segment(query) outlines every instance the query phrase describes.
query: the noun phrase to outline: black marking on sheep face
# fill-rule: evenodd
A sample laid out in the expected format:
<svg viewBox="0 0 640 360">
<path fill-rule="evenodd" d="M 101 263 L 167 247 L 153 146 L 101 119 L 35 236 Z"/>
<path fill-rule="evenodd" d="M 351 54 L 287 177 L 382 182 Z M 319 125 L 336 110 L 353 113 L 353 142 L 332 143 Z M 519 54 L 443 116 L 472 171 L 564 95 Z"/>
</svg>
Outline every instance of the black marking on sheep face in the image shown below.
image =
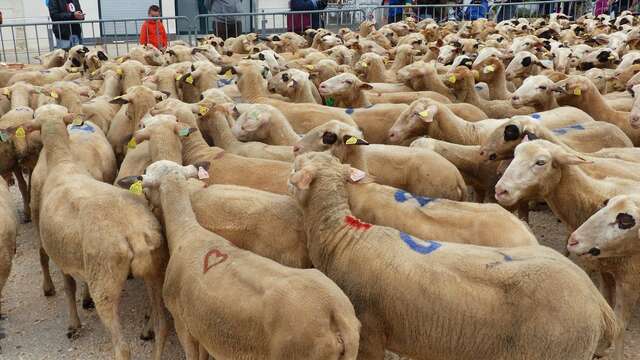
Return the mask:
<svg viewBox="0 0 640 360">
<path fill-rule="evenodd" d="M 546 50 L 550 51 L 551 49 L 551 44 L 549 40 L 543 40 L 543 46 Z M 551 54 L 554 55 L 556 54 Z"/>
<path fill-rule="evenodd" d="M 625 213 L 619 213 L 616 218 L 616 222 L 619 228 L 624 230 L 632 228 L 636 225 L 636 222 L 632 215 Z"/>
<path fill-rule="evenodd" d="M 281 41 L 281 38 L 277 35 L 273 35 L 271 39 L 271 41 Z"/>
<path fill-rule="evenodd" d="M 593 63 L 591 62 L 580 63 L 579 69 L 583 71 L 586 71 L 590 69 L 595 67 Z"/>
<path fill-rule="evenodd" d="M 584 28 L 579 26 L 574 29 L 574 33 L 577 35 L 579 35 L 584 32 Z"/>
<path fill-rule="evenodd" d="M 601 51 L 597 56 L 598 61 L 601 63 L 606 63 L 609 59 L 609 55 L 610 57 L 611 53 L 610 51 Z"/>
<path fill-rule="evenodd" d="M 473 62 L 473 60 L 469 58 L 466 58 L 462 60 L 460 64 L 462 66 L 464 66 L 470 69 L 471 69 Z"/>
<path fill-rule="evenodd" d="M 504 134 L 504 140 L 507 141 L 512 141 L 516 140 L 520 138 L 520 130 L 516 125 L 510 124 L 505 127 Z"/>
<path fill-rule="evenodd" d="M 629 18 L 624 17 L 626 18 L 624 18 L 620 21 L 619 26 L 621 26 L 629 23 L 631 22 L 627 19 Z"/>
<path fill-rule="evenodd" d="M 285 72 L 285 73 L 282 74 L 282 81 L 287 82 L 290 80 L 289 75 L 289 74 Z"/>
<path fill-rule="evenodd" d="M 528 138 L 529 140 L 533 140 L 538 139 L 538 136 L 533 133 L 532 133 L 528 131 L 524 131 L 523 136 L 529 137 Z"/>
<path fill-rule="evenodd" d="M 640 58 L 636 59 L 632 62 L 632 65 L 639 64 L 640 64 Z"/>
<path fill-rule="evenodd" d="M 553 30 L 549 29 L 548 29 L 538 35 L 539 38 L 549 39 L 553 37 L 555 32 Z M 547 49 L 549 49 L 548 47 Z M 546 46 L 545 47 L 546 49 Z"/>
<path fill-rule="evenodd" d="M 80 61 L 78 59 L 74 58 L 73 58 L 71 62 L 74 67 L 80 67 L 81 65 Z"/>
<path fill-rule="evenodd" d="M 503 43 L 501 42 L 505 40 L 504 39 L 503 37 L 499 37 L 495 40 L 499 43 Z"/>
<path fill-rule="evenodd" d="M 323 144 L 330 145 L 334 144 L 336 143 L 338 138 L 336 133 L 330 132 L 325 132 L 322 137 L 322 140 Z"/>
<path fill-rule="evenodd" d="M 521 65 L 525 67 L 526 67 L 530 66 L 532 62 L 532 58 L 529 56 L 522 58 Z"/>
<path fill-rule="evenodd" d="M 258 55 L 258 59 L 262 61 L 266 60 L 265 59 L 265 55 L 263 53 L 259 53 Z"/>
<path fill-rule="evenodd" d="M 108 58 L 104 52 L 100 51 L 98 51 L 97 54 L 98 59 L 100 59 L 102 61 L 107 61 L 108 59 Z"/>
<path fill-rule="evenodd" d="M 595 247 L 593 248 L 592 248 L 587 252 L 591 255 L 595 257 L 599 256 L 601 252 L 601 250 Z"/>
</svg>

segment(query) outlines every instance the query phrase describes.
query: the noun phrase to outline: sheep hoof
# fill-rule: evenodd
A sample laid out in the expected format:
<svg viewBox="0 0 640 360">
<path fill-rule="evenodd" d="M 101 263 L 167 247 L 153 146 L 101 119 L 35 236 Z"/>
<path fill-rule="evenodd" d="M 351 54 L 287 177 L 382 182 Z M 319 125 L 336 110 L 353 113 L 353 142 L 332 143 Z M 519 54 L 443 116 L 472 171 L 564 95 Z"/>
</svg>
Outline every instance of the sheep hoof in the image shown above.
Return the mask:
<svg viewBox="0 0 640 360">
<path fill-rule="evenodd" d="M 45 289 L 44 292 L 44 296 L 46 297 L 50 297 L 54 296 L 56 292 L 54 288 L 50 289 Z"/>
<path fill-rule="evenodd" d="M 80 337 L 79 330 L 81 329 L 77 328 L 68 328 L 67 334 L 66 335 L 68 339 L 73 340 L 74 340 Z"/>
<path fill-rule="evenodd" d="M 83 309 L 90 310 L 88 309 L 93 309 L 95 308 L 95 304 L 93 300 L 90 298 L 85 298 L 87 299 L 83 299 L 82 304 Z"/>
<path fill-rule="evenodd" d="M 140 335 L 140 339 L 144 341 L 150 341 L 154 339 L 155 335 L 153 330 L 150 330 L 147 334 L 143 333 Z"/>
</svg>

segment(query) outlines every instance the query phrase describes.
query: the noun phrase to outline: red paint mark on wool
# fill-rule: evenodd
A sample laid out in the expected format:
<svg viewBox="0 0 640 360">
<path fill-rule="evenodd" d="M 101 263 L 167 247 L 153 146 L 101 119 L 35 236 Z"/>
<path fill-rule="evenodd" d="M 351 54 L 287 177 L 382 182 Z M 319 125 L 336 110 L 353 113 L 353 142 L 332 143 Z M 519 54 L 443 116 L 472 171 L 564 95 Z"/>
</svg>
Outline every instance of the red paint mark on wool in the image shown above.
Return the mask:
<svg viewBox="0 0 640 360">
<path fill-rule="evenodd" d="M 204 255 L 203 273 L 205 273 L 213 267 L 223 262 L 228 259 L 228 255 L 222 252 L 217 249 L 213 249 L 208 252 Z"/>
<path fill-rule="evenodd" d="M 345 223 L 350 226 L 359 230 L 367 230 L 372 227 L 372 224 L 366 223 L 350 215 L 349 215 L 345 217 Z"/>
</svg>

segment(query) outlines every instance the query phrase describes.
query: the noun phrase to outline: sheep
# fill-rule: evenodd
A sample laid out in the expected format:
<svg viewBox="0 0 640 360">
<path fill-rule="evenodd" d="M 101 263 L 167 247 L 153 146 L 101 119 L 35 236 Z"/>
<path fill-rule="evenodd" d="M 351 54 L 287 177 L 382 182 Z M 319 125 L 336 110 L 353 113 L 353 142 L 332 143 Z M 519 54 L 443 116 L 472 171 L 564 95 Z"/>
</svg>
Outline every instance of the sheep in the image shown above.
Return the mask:
<svg viewBox="0 0 640 360">
<path fill-rule="evenodd" d="M 309 73 L 296 69 L 289 69 L 279 73 L 271 78 L 268 82 L 269 91 L 275 92 L 290 99 L 292 102 L 299 103 L 313 103 L 322 104 L 322 99 L 316 87 L 310 79 Z"/>
<path fill-rule="evenodd" d="M 268 70 L 261 62 L 243 60 L 236 66 L 228 70 L 239 75 L 237 83 L 244 99 L 251 103 L 259 103 L 271 105 L 275 107 L 282 112 L 291 123 L 295 131 L 300 132 L 305 132 L 317 126 L 330 120 L 338 120 L 350 125 L 355 126 L 353 119 L 342 110 L 320 105 L 312 104 L 297 104 L 269 98 L 265 79 L 263 77 L 263 71 Z"/>
<path fill-rule="evenodd" d="M 0 296 L 11 272 L 12 262 L 15 255 L 16 246 L 17 224 L 13 202 L 7 184 L 4 179 L 0 176 L 0 262 Z"/>
<path fill-rule="evenodd" d="M 406 66 L 400 69 L 397 74 L 397 79 L 403 82 L 415 90 L 428 90 L 437 92 L 444 96 L 448 97 L 450 100 L 454 100 L 455 98 L 448 88 L 443 82 L 438 75 L 435 66 L 426 63 L 422 61 L 417 61 L 412 64 Z"/>
<path fill-rule="evenodd" d="M 97 71 L 102 67 L 103 63 L 109 60 L 109 59 L 104 49 L 98 48 L 94 48 L 85 54 L 84 59 L 83 68 L 84 72 L 90 74 Z"/>
<path fill-rule="evenodd" d="M 515 357 L 531 359 L 590 359 L 595 351 L 604 347 L 619 331 L 613 312 L 582 270 L 554 250 L 537 246 L 506 249 L 497 249 L 420 240 L 394 229 L 366 223 L 354 217 L 349 209 L 346 190 L 340 179 L 349 173 L 331 155 L 324 153 L 310 153 L 296 159 L 290 180 L 294 196 L 302 208 L 310 257 L 315 267 L 331 277 L 346 293 L 353 303 L 363 327 L 359 355 L 368 358 L 383 358 L 385 349 L 418 359 L 482 358 L 503 359 Z M 486 317 L 474 323 L 472 314 L 462 316 L 468 321 L 453 322 L 443 317 L 470 310 L 464 303 L 470 298 L 474 299 L 475 311 L 494 314 L 491 330 L 482 340 L 482 349 L 462 342 L 440 341 L 444 339 L 479 339 L 478 329 L 486 326 Z M 448 272 L 454 273 L 450 281 L 464 282 L 465 286 L 439 286 L 431 280 Z M 519 295 L 529 299 L 528 305 L 510 301 L 503 288 L 515 285 Z M 575 300 L 560 313 L 540 304 L 560 304 L 567 296 Z M 514 322 L 526 322 L 527 332 L 519 332 L 515 337 L 511 327 Z M 559 331 L 576 333 L 569 337 L 548 339 L 547 333 Z M 372 266 L 370 259 L 378 259 L 394 268 L 393 276 L 389 276 L 388 266 Z M 500 318 L 492 309 L 499 303 L 502 308 L 512 306 Z M 341 241 L 341 257 L 334 257 L 330 252 Z M 407 279 L 425 286 L 407 286 L 397 279 Z M 535 259 L 535 267 L 528 261 L 513 261 L 520 258 Z M 432 310 L 437 308 L 441 318 L 434 320 Z M 425 307 L 419 300 L 425 298 L 426 290 L 429 306 Z M 365 269 L 370 276 L 361 276 L 356 269 Z M 382 306 L 373 306 L 369 299 L 377 299 Z M 505 266 L 511 269 L 506 273 L 495 270 Z M 441 337 L 426 336 L 431 332 L 439 333 Z M 539 273 L 540 266 L 550 271 Z M 486 306 L 485 310 L 478 310 L 476 306 Z M 504 337 L 509 337 L 509 344 L 504 343 Z M 573 324 L 570 331 L 567 327 L 568 323 Z"/>
<path fill-rule="evenodd" d="M 195 177 L 199 169 L 193 165 L 175 168 L 176 163 L 156 162 L 147 169 L 147 174 L 141 177 L 143 185 L 159 190 L 166 227 L 170 256 L 163 293 L 166 304 L 173 316 L 177 333 L 187 357 L 193 359 L 210 354 L 215 357 L 288 358 L 332 359 L 341 358 L 355 360 L 359 341 L 359 323 L 352 305 L 342 291 L 318 271 L 287 268 L 272 261 L 235 247 L 227 240 L 200 226 L 194 213 L 186 186 L 186 176 Z M 213 282 L 219 285 L 234 284 L 236 291 L 230 291 L 227 286 L 221 286 L 214 302 L 210 287 L 184 286 L 186 280 L 195 277 L 207 278 L 202 284 Z M 247 290 L 261 305 L 247 304 L 242 312 L 229 312 L 230 307 L 237 307 L 241 298 L 247 300 Z M 211 325 L 207 320 L 211 315 L 228 323 L 223 326 Z M 233 272 L 223 272 L 228 266 L 233 263 Z M 285 312 L 282 303 L 290 304 Z M 265 284 L 270 282 L 268 290 Z"/>
<path fill-rule="evenodd" d="M 630 138 L 635 146 L 640 146 L 640 129 L 634 129 L 629 122 L 629 113 L 617 111 L 611 108 L 594 86 L 593 83 L 583 76 L 571 75 L 568 79 L 558 82 L 554 88 L 555 91 L 563 93 L 562 100 L 564 104 L 573 106 L 584 111 L 598 121 L 608 122 L 617 126 Z"/>
<path fill-rule="evenodd" d="M 614 177 L 604 168 L 603 174 L 591 174 L 587 169 L 588 161 L 577 155 L 565 151 L 559 146 L 540 140 L 522 143 L 516 148 L 514 161 L 510 165 L 496 187 L 496 197 L 500 203 L 509 204 L 515 200 L 530 197 L 542 198 L 547 202 L 554 212 L 571 230 L 575 230 L 597 211 L 606 200 L 617 195 L 637 193 L 640 189 L 639 181 Z M 638 262 L 635 256 L 622 261 L 611 261 L 606 258 L 598 259 L 599 252 L 597 248 L 590 254 L 598 260 L 602 274 L 615 273 L 613 280 L 608 276 L 603 277 L 605 297 L 612 300 L 621 329 L 623 329 L 630 309 L 636 302 L 640 293 L 636 288 L 629 292 L 623 289 L 630 285 L 625 276 L 625 268 L 633 267 Z M 615 359 L 622 359 L 624 330 L 614 337 Z M 571 251 L 576 244 L 576 237 L 570 237 L 568 247 Z M 638 280 L 633 278 L 631 284 L 639 284 Z M 613 293 L 613 285 L 617 291 Z"/>
<path fill-rule="evenodd" d="M 84 121 L 74 114 L 68 114 L 66 109 L 58 105 L 48 105 L 39 108 L 35 115 L 39 120 L 42 113 L 48 114 L 53 113 L 63 114 L 73 118 L 74 123 L 67 126 L 70 146 L 74 149 L 72 155 L 74 162 L 82 166 L 96 180 L 109 183 L 114 181 L 117 170 L 115 156 L 111 147 L 107 140 L 105 135 L 97 125 L 88 121 Z M 31 176 L 30 204 L 31 210 L 31 216 L 37 230 L 40 222 L 40 206 L 42 195 L 42 191 L 48 172 L 46 157 L 47 150 L 43 149 L 40 154 Z M 52 296 L 55 292 L 48 265 L 49 258 L 41 247 L 40 252 L 40 260 L 43 272 L 43 291 L 46 296 Z M 27 128 L 33 125 L 28 123 Z M 39 122 L 38 127 L 43 125 Z"/>
<path fill-rule="evenodd" d="M 34 58 L 40 61 L 43 67 L 46 69 L 57 67 L 61 67 L 67 59 L 67 52 L 63 49 L 56 49 L 52 51 L 44 54 L 35 56 Z"/>
<path fill-rule="evenodd" d="M 63 80 L 69 73 L 65 68 L 61 67 L 57 67 L 48 69 L 36 71 L 25 71 L 19 72 L 13 75 L 7 82 L 7 86 L 10 86 L 16 83 L 21 81 L 29 83 L 33 85 L 40 86 L 57 81 Z"/>
<path fill-rule="evenodd" d="M 450 163 L 442 157 L 434 152 L 426 150 L 385 145 L 370 145 L 362 139 L 362 134 L 358 129 L 336 121 L 331 121 L 308 132 L 294 147 L 294 153 L 298 156 L 305 153 L 315 151 L 329 151 L 343 162 L 350 164 L 375 177 L 382 184 L 400 188 L 421 196 L 441 197 L 453 200 L 462 200 L 466 198 L 466 186 L 459 171 Z M 396 171 L 388 171 L 391 165 Z"/>
<path fill-rule="evenodd" d="M 507 88 L 507 84 L 504 65 L 501 60 L 495 57 L 490 57 L 484 61 L 478 62 L 476 58 L 473 64 L 473 69 L 478 71 L 479 76 L 478 80 L 487 83 L 490 93 L 490 100 L 509 100 L 511 97 L 511 93 Z"/>
<path fill-rule="evenodd" d="M 232 115 L 234 104 L 228 103 L 219 105 L 211 104 L 203 109 L 210 109 L 203 111 L 199 111 L 200 121 L 207 123 L 210 129 L 209 134 L 216 146 L 221 148 L 230 153 L 247 157 L 273 160 L 293 162 L 293 148 L 290 146 L 285 146 L 269 145 L 258 142 L 241 142 L 237 140 L 233 134 L 229 125 L 229 121 L 227 117 Z M 254 118 L 256 123 L 260 123 L 261 112 L 251 111 L 242 115 L 250 118 Z"/>
<path fill-rule="evenodd" d="M 137 61 L 133 60 L 127 60 L 122 63 L 116 68 L 116 72 L 120 75 L 122 79 L 121 86 L 121 93 L 125 93 L 132 87 L 142 84 L 142 79 L 146 72 L 145 68 L 143 64 Z"/>
<path fill-rule="evenodd" d="M 481 154 L 485 159 L 494 160 L 511 159 L 516 146 L 527 136 L 532 139 L 539 138 L 558 144 L 567 146 L 572 149 L 582 152 L 593 153 L 606 148 L 613 148 L 622 149 L 633 146 L 630 140 L 619 128 L 614 125 L 602 122 L 588 121 L 553 129 L 540 124 L 534 118 L 515 117 L 496 128 L 481 146 Z M 610 150 L 612 158 L 619 150 L 614 151 Z M 592 156 L 603 156 L 603 154 L 597 155 Z"/>
<path fill-rule="evenodd" d="M 516 91 L 512 95 L 510 99 L 511 105 L 517 108 L 523 106 L 532 106 L 537 111 L 546 111 L 559 107 L 553 92 L 554 88 L 554 82 L 546 76 L 542 75 L 534 75 L 536 76 L 527 77 Z"/>
<path fill-rule="evenodd" d="M 516 115 L 524 115 L 532 113 L 535 109 L 528 107 L 523 107 L 516 109 L 511 106 L 510 102 L 503 100 L 494 100 L 488 101 L 481 98 L 477 93 L 475 89 L 474 73 L 466 67 L 458 67 L 448 78 L 448 84 L 454 91 L 457 97 L 458 102 L 467 102 L 478 107 L 483 111 L 491 118 L 501 118 L 510 117 Z"/>
<path fill-rule="evenodd" d="M 104 79 L 102 95 L 94 98 L 81 104 L 81 109 L 78 113 L 84 114 L 85 119 L 99 126 L 101 130 L 107 134 L 112 121 L 120 109 L 120 104 L 111 104 L 110 101 L 114 98 L 120 95 L 120 78 L 114 71 L 108 70 L 101 75 Z"/>
<path fill-rule="evenodd" d="M 261 116 L 250 117 L 243 114 L 236 120 L 232 130 L 233 135 L 240 141 L 260 141 L 270 145 L 294 145 L 301 139 L 284 115 L 276 108 L 270 105 L 262 104 L 254 104 L 244 114 L 256 112 Z"/>
<path fill-rule="evenodd" d="M 395 72 L 386 69 L 383 58 L 381 55 L 373 53 L 364 53 L 355 65 L 354 69 L 358 74 L 362 74 L 363 79 L 368 82 L 375 82 L 384 83 L 389 82 L 391 83 L 396 82 Z"/>
<path fill-rule="evenodd" d="M 84 167 L 74 161 L 67 131 L 61 114 L 50 111 L 43 111 L 36 120 L 40 124 L 48 173 L 42 191 L 40 213 L 65 214 L 65 217 L 53 216 L 42 217 L 39 224 L 40 236 L 43 248 L 64 274 L 66 292 L 69 303 L 70 321 L 68 336 L 73 338 L 81 326 L 75 303 L 75 276 L 83 279 L 87 282 L 99 316 L 110 333 L 116 359 L 130 359 L 129 348 L 122 334 L 118 312 L 119 302 L 123 286 L 129 273 L 144 279 L 149 291 L 151 302 L 153 329 L 156 339 L 153 358 L 160 360 L 167 332 L 167 327 L 161 295 L 163 278 L 163 271 L 166 258 L 160 224 L 146 207 L 146 202 L 136 195 L 95 180 Z"/>
<path fill-rule="evenodd" d="M 507 66 L 505 70 L 505 75 L 507 80 L 515 81 L 517 79 L 523 79 L 529 76 L 538 75 L 542 69 L 546 69 L 549 67 L 539 60 L 537 56 L 530 52 L 526 51 L 522 51 L 517 53 Z"/>
<path fill-rule="evenodd" d="M 109 103 L 125 105 L 118 112 L 112 122 L 108 132 L 107 137 L 115 152 L 117 158 L 121 160 L 124 157 L 126 145 L 142 117 L 158 102 L 165 99 L 166 95 L 160 92 L 151 90 L 142 85 L 130 88 L 125 95 L 113 99 Z"/>
<path fill-rule="evenodd" d="M 61 81 L 43 86 L 44 93 L 53 98 L 56 103 L 65 107 L 71 112 L 76 113 L 82 113 L 82 103 L 88 99 L 93 97 L 96 94 L 90 88 L 84 87 L 70 81 Z"/>
<path fill-rule="evenodd" d="M 248 158 L 229 153 L 218 147 L 211 147 L 207 144 L 197 126 L 195 116 L 190 109 L 180 108 L 169 112 L 176 116 L 179 122 L 188 126 L 190 135 L 180 138 L 182 146 L 183 163 L 194 163 L 206 161 L 211 163 L 213 175 L 205 181 L 209 184 L 226 184 L 239 185 L 280 194 L 287 194 L 287 177 L 290 172 L 291 164 L 286 162 L 262 159 Z M 257 173 L 263 174 L 259 177 L 253 176 Z"/>
<path fill-rule="evenodd" d="M 140 45 L 131 49 L 126 56 L 120 58 L 121 62 L 128 60 L 134 60 L 146 65 L 157 66 L 161 66 L 166 65 L 167 62 L 162 52 L 153 45 Z"/>
</svg>

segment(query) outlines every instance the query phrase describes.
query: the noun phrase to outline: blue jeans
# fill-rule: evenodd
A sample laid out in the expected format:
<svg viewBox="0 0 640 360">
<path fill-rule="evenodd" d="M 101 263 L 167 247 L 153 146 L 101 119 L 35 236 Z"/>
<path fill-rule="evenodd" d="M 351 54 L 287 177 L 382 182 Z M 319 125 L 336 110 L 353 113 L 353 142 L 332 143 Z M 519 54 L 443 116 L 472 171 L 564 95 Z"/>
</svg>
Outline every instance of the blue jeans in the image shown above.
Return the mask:
<svg viewBox="0 0 640 360">
<path fill-rule="evenodd" d="M 82 39 L 80 36 L 76 35 L 71 35 L 69 39 L 56 39 L 56 48 L 66 49 L 70 49 L 72 47 L 77 45 L 82 44 Z"/>
</svg>

